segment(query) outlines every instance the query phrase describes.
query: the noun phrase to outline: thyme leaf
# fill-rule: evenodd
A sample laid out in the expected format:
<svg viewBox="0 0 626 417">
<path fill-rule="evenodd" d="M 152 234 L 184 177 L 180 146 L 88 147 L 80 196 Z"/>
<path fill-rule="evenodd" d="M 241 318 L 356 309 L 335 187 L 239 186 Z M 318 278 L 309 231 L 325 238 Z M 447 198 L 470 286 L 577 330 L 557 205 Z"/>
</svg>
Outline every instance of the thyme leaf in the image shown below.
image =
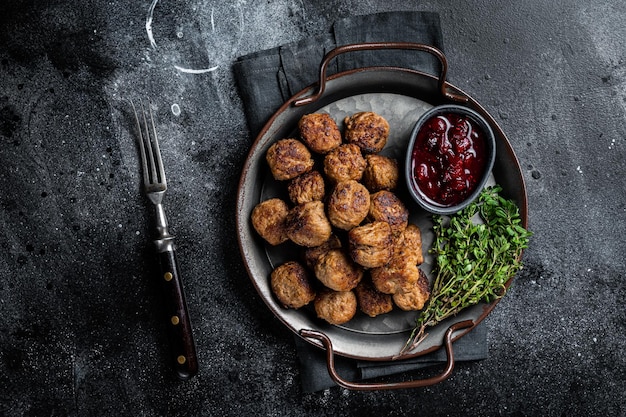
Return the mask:
<svg viewBox="0 0 626 417">
<path fill-rule="evenodd" d="M 513 201 L 500 196 L 501 188 L 498 184 L 484 189 L 477 200 L 456 214 L 447 218 L 437 215 L 433 217 L 434 225 L 435 239 L 430 251 L 436 259 L 436 264 L 433 272 L 435 276 L 429 301 L 418 317 L 414 328 L 399 356 L 414 349 L 426 336 L 426 329 L 433 326 L 450 317 L 454 316 L 464 309 L 480 302 L 489 303 L 503 296 L 506 291 L 506 284 L 522 267 L 521 257 L 523 249 L 527 248 L 529 239 L 532 233 L 522 227 L 518 208 Z M 483 222 L 474 221 L 478 215 Z"/>
</svg>

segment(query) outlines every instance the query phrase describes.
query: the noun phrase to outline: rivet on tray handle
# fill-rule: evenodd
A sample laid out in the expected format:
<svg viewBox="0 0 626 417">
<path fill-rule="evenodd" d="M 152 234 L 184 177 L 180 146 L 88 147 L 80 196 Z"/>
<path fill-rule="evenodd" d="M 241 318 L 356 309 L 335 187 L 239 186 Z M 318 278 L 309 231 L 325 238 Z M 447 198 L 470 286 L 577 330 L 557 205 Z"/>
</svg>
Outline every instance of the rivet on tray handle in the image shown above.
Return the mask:
<svg viewBox="0 0 626 417">
<path fill-rule="evenodd" d="M 467 102 L 468 98 L 464 96 L 455 94 L 448 91 L 446 85 L 447 67 L 448 69 L 447 61 L 442 51 L 432 46 L 423 44 L 404 42 L 384 42 L 380 43 L 368 43 L 350 44 L 338 47 L 326 54 L 320 66 L 318 88 L 316 92 L 310 96 L 294 101 L 294 106 L 298 107 L 315 102 L 325 91 L 326 73 L 329 62 L 338 55 L 350 52 L 367 50 L 390 49 L 404 49 L 424 51 L 433 55 L 440 61 L 441 67 L 438 79 L 438 86 L 440 91 L 443 96 L 451 100 L 459 102 Z"/>
<path fill-rule="evenodd" d="M 322 342 L 326 350 L 327 364 L 328 372 L 331 377 L 338 385 L 347 389 L 364 391 L 383 390 L 403 389 L 424 387 L 436 384 L 448 378 L 451 374 L 454 368 L 454 355 L 452 345 L 452 336 L 455 331 L 467 328 L 474 325 L 473 321 L 468 320 L 452 324 L 446 332 L 444 338 L 444 343 L 447 355 L 447 364 L 445 370 L 439 375 L 426 379 L 401 382 L 383 383 L 363 383 L 346 381 L 337 373 L 334 363 L 334 352 L 331 341 L 328 336 L 321 332 L 305 329 L 300 330 L 301 337 L 316 339 Z"/>
</svg>

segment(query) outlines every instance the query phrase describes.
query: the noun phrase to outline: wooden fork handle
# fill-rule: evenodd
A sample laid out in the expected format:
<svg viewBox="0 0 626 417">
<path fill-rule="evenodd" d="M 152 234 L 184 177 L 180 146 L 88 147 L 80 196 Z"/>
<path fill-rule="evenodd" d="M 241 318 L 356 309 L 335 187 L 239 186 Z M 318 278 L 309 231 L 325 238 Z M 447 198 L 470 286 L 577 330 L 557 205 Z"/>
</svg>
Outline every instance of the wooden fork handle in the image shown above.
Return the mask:
<svg viewBox="0 0 626 417">
<path fill-rule="evenodd" d="M 164 289 L 165 303 L 168 331 L 173 358 L 174 368 L 178 377 L 182 380 L 187 380 L 196 374 L 198 370 L 198 364 L 194 340 L 183 287 L 179 272 L 176 256 L 174 249 L 171 246 L 169 249 L 159 252 L 159 256 L 161 268 L 161 279 Z"/>
</svg>

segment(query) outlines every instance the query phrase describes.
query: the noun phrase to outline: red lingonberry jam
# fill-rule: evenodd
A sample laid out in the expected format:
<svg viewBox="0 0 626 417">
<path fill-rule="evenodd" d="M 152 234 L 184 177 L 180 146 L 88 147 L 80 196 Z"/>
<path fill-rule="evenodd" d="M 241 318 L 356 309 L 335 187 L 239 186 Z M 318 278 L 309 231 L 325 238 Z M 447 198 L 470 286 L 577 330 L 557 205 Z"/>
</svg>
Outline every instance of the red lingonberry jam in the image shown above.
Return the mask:
<svg viewBox="0 0 626 417">
<path fill-rule="evenodd" d="M 417 135 L 412 152 L 412 170 L 414 182 L 421 194 L 433 203 L 445 207 L 453 206 L 462 202 L 474 191 L 483 174 L 485 167 L 485 134 L 476 123 L 466 116 L 452 113 L 446 113 L 432 117 L 423 124 Z"/>
</svg>

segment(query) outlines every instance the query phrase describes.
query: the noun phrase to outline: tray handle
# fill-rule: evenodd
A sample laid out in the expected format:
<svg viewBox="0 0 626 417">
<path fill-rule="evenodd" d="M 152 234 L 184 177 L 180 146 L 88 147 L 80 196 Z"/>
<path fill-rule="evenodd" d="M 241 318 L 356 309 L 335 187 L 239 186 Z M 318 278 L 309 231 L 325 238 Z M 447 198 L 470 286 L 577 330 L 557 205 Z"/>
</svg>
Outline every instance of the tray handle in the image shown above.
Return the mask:
<svg viewBox="0 0 626 417">
<path fill-rule="evenodd" d="M 447 85 L 446 81 L 448 64 L 446 59 L 442 51 L 432 46 L 423 44 L 406 42 L 381 42 L 379 43 L 368 43 L 350 44 L 337 47 L 326 54 L 320 66 L 317 91 L 310 96 L 303 98 L 294 101 L 294 106 L 299 107 L 315 102 L 325 91 L 327 77 L 326 76 L 327 68 L 331 60 L 337 56 L 345 53 L 357 51 L 388 49 L 402 49 L 415 50 L 427 52 L 436 57 L 442 66 L 438 78 L 438 86 L 440 91 L 443 96 L 451 100 L 459 102 L 467 102 L 468 98 L 464 96 L 452 93 L 447 90 Z"/>
<path fill-rule="evenodd" d="M 316 339 L 320 341 L 326 349 L 327 367 L 330 376 L 338 385 L 347 389 L 364 391 L 401 389 L 425 387 L 436 384 L 448 378 L 451 374 L 454 368 L 454 355 L 452 345 L 452 336 L 455 331 L 467 328 L 474 325 L 473 321 L 467 320 L 450 325 L 444 336 L 444 341 L 447 357 L 447 363 L 443 372 L 431 378 L 401 382 L 381 383 L 364 383 L 347 381 L 340 376 L 335 369 L 334 352 L 330 338 L 322 332 L 306 329 L 299 330 L 302 337 Z"/>
</svg>

